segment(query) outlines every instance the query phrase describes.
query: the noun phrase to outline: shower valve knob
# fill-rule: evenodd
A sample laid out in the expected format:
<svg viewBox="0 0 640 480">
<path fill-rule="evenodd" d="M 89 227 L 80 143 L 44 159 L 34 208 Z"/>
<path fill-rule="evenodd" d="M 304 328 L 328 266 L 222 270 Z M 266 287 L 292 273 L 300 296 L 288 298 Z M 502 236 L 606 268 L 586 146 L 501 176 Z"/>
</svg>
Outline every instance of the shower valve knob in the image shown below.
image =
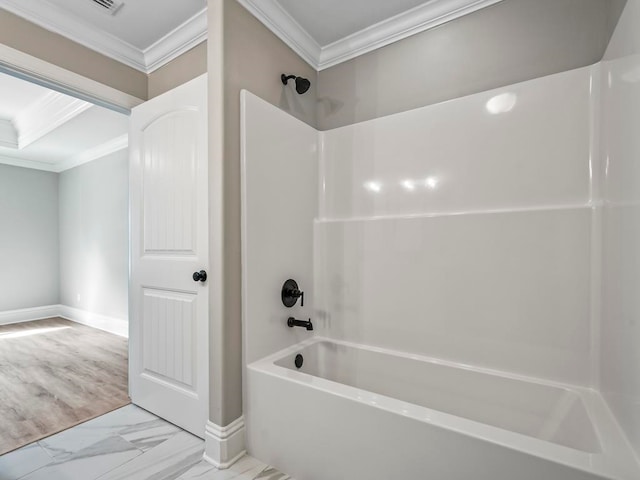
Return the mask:
<svg viewBox="0 0 640 480">
<path fill-rule="evenodd" d="M 284 284 L 282 288 L 281 294 L 281 298 L 284 305 L 289 308 L 294 306 L 297 302 L 298 298 L 302 299 L 301 300 L 301 306 L 304 306 L 304 292 L 300 290 L 296 281 L 292 279 L 288 279 Z"/>
</svg>

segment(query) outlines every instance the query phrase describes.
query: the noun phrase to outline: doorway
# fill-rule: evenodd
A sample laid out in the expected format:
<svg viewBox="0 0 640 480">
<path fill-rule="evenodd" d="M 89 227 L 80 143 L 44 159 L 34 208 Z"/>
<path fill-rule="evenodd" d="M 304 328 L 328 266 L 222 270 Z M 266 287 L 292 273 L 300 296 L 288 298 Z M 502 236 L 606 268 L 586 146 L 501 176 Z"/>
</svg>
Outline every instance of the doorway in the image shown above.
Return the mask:
<svg viewBox="0 0 640 480">
<path fill-rule="evenodd" d="M 131 222 L 131 237 L 137 236 L 129 245 L 144 246 L 137 258 L 133 249 L 129 249 L 129 291 L 136 294 L 154 292 L 168 295 L 162 300 L 167 304 L 184 305 L 187 298 L 191 299 L 192 314 L 177 316 L 175 310 L 167 310 L 162 322 L 156 310 L 146 308 L 144 301 L 136 305 L 131 294 L 129 309 L 131 322 L 125 328 L 136 341 L 129 341 L 130 373 L 129 384 L 132 402 L 202 438 L 208 413 L 208 279 L 201 274 L 208 270 L 207 125 L 206 74 L 141 105 L 139 100 L 72 73 L 39 61 L 32 63 L 32 58 L 10 58 L 10 72 L 56 89 L 110 108 L 111 112 L 128 112 L 140 105 L 139 111 L 148 113 L 147 121 L 138 124 L 137 136 L 148 148 L 152 143 L 147 135 L 156 130 L 168 129 L 167 136 L 155 135 L 161 141 L 168 138 L 170 142 L 144 150 L 139 142 L 129 148 L 131 176 L 138 175 L 145 185 L 130 183 L 131 201 L 128 218 Z M 151 217 L 146 214 L 158 203 L 171 204 L 182 191 L 185 200 L 188 192 L 195 193 L 190 204 L 187 200 L 181 204 L 178 216 L 182 219 L 192 218 L 194 248 L 186 250 L 167 246 L 156 251 L 144 243 L 147 233 L 144 229 Z M 153 269 L 143 272 L 147 277 L 144 283 L 136 283 L 136 259 L 163 259 L 174 263 L 175 283 Z M 174 358 L 181 347 L 185 354 L 181 376 L 176 368 L 168 366 L 163 372 L 150 363 L 148 352 L 154 348 L 166 359 Z M 185 156 L 191 159 L 173 173 L 167 169 L 147 169 L 151 151 L 156 157 L 172 158 L 176 161 Z M 174 321 L 178 332 L 179 321 L 183 322 L 182 336 L 154 336 L 150 323 L 155 324 L 156 331 Z M 133 197 L 163 175 L 165 188 L 157 188 L 154 197 L 148 190 L 134 202 Z M 159 338 L 176 340 L 171 344 L 153 344 Z M 175 231 L 186 231 L 185 225 L 175 223 Z M 133 128 L 127 116 L 127 130 Z M 134 170 L 136 165 L 143 165 L 142 170 Z M 150 295 L 137 296 L 148 300 Z M 183 146 L 183 151 L 171 146 Z M 87 297 L 80 294 L 80 301 Z M 182 172 L 182 179 L 176 177 Z M 146 387 L 136 388 L 144 383 Z M 190 376 L 186 372 L 191 367 Z"/>
<path fill-rule="evenodd" d="M 112 410 L 128 403 L 127 357 L 128 317 L 128 116 L 6 74 L 0 74 L 0 217 L 4 220 L 0 244 L 0 411 L 0 454 Z"/>
</svg>

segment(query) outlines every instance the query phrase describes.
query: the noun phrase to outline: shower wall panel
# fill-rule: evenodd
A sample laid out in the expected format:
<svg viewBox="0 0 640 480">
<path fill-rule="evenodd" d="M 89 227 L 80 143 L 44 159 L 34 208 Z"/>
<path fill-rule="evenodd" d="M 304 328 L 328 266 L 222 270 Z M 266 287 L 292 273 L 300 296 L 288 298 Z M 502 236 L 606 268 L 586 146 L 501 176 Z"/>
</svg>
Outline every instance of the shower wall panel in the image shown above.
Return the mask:
<svg viewBox="0 0 640 480">
<path fill-rule="evenodd" d="M 324 207 L 321 213 L 324 218 L 344 218 L 523 208 L 537 208 L 545 206 L 585 204 L 589 198 L 591 81 L 596 67 L 589 67 L 550 76 L 406 112 L 329 131 L 323 133 Z"/>
<path fill-rule="evenodd" d="M 598 92 L 592 89 L 600 74 L 597 66 L 566 72 L 431 106 L 322 133 L 320 218 L 315 225 L 318 326 L 321 335 L 581 385 L 590 385 L 594 341 L 590 303 L 592 283 L 592 220 L 593 114 Z"/>
<path fill-rule="evenodd" d="M 629 0 L 603 63 L 603 82 L 602 156 L 604 160 L 603 267 L 603 291 L 601 336 L 602 348 L 600 360 L 600 389 L 640 459 L 640 294 L 640 186 L 640 0 Z"/>
<path fill-rule="evenodd" d="M 313 222 L 318 210 L 318 175 L 317 130 L 247 91 L 242 91 L 242 177 L 243 215 L 242 234 L 244 359 L 249 363 L 300 341 L 313 333 L 299 328 L 289 328 L 286 324 L 287 317 L 310 318 L 314 301 L 313 290 Z M 281 300 L 281 287 L 287 278 L 294 278 L 306 294 L 303 308 L 300 301 L 292 308 L 285 307 Z"/>
</svg>

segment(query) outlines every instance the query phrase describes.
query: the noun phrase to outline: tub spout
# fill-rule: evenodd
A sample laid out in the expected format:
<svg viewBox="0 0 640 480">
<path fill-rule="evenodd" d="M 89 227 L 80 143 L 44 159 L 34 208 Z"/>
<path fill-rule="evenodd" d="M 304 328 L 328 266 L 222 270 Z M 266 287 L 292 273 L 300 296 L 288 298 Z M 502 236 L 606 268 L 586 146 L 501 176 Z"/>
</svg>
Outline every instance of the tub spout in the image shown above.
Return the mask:
<svg viewBox="0 0 640 480">
<path fill-rule="evenodd" d="M 308 321 L 300 320 L 298 320 L 293 317 L 289 317 L 287 321 L 287 325 L 292 328 L 295 327 L 301 327 L 306 328 L 307 331 L 313 331 L 313 326 L 310 318 Z"/>
</svg>

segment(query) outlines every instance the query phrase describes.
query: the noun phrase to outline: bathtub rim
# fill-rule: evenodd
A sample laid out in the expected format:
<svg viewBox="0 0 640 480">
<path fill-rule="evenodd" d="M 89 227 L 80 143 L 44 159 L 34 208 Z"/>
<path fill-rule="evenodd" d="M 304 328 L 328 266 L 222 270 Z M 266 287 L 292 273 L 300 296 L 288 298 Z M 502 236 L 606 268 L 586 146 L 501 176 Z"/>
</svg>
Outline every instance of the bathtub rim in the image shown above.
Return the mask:
<svg viewBox="0 0 640 480">
<path fill-rule="evenodd" d="M 640 478 L 640 464 L 636 458 L 630 445 L 613 415 L 599 393 L 591 388 L 563 383 L 484 367 L 480 367 L 448 360 L 319 336 L 314 336 L 246 365 L 248 369 L 290 381 L 317 390 L 330 393 L 339 397 L 412 419 L 422 423 L 533 456 L 585 472 L 615 479 Z M 347 385 L 275 364 L 279 361 L 312 345 L 324 342 L 419 361 L 466 370 L 573 392 L 579 397 L 595 432 L 602 450 L 598 453 L 590 453 L 469 419 Z"/>
</svg>

